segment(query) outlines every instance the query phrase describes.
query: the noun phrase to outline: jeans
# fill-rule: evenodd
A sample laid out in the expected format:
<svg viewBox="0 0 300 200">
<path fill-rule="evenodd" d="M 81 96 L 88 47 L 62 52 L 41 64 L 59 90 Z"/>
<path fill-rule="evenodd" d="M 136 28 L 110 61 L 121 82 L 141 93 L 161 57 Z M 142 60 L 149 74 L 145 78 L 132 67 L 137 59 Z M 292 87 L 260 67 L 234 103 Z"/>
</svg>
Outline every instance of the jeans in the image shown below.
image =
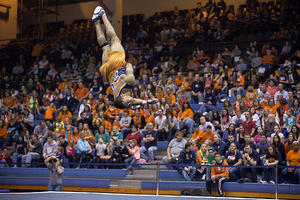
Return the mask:
<svg viewBox="0 0 300 200">
<path fill-rule="evenodd" d="M 0 162 L 0 167 L 9 167 L 5 159 L 1 159 Z"/>
<path fill-rule="evenodd" d="M 181 171 L 181 173 L 186 181 L 192 181 L 194 179 L 196 172 L 196 168 L 194 167 L 192 167 L 189 172 L 188 174 L 188 172 L 184 170 L 184 167 Z"/>
<path fill-rule="evenodd" d="M 5 138 L 0 138 L 0 148 L 2 149 L 6 147 L 7 141 Z"/>
<path fill-rule="evenodd" d="M 288 172 L 288 168 L 284 168 L 282 171 L 282 175 L 285 181 L 289 182 L 290 183 L 296 183 L 300 184 L 300 168 L 295 168 L 295 170 L 294 171 L 290 173 Z"/>
<path fill-rule="evenodd" d="M 246 177 L 253 182 L 257 182 L 257 169 L 255 168 L 242 168 L 241 171 L 241 176 L 242 178 L 246 178 Z"/>
<path fill-rule="evenodd" d="M 275 181 L 275 169 L 274 167 L 272 168 L 264 168 L 264 170 L 262 176 L 262 180 L 265 181 L 269 182 L 271 181 Z"/>
<path fill-rule="evenodd" d="M 234 182 L 238 181 L 239 177 L 239 173 L 240 171 L 238 167 L 231 167 L 229 171 L 230 181 Z"/>
<path fill-rule="evenodd" d="M 148 148 L 148 151 L 143 145 L 140 149 L 141 157 L 145 159 L 146 160 L 154 160 L 155 157 L 154 152 L 157 151 L 157 147 L 156 146 L 152 146 Z"/>
<path fill-rule="evenodd" d="M 62 189 L 62 185 L 60 184 L 56 185 L 48 185 L 48 191 L 61 191 Z"/>
<path fill-rule="evenodd" d="M 162 160 L 162 164 L 166 165 L 167 166 L 169 170 L 173 170 L 177 168 L 174 166 L 170 166 L 167 164 L 178 164 L 178 158 L 177 160 L 174 158 L 171 159 L 171 163 L 170 161 L 169 163 L 168 156 L 164 156 Z"/>
<path fill-rule="evenodd" d="M 212 111 L 212 112 L 216 110 L 216 107 L 213 105 L 206 104 L 202 104 L 199 110 L 200 114 L 201 113 Z"/>
<path fill-rule="evenodd" d="M 179 125 L 181 130 L 185 128 L 187 128 L 189 134 L 192 134 L 193 132 L 194 123 L 195 123 L 193 119 L 189 118 L 184 122 L 180 122 L 180 123 Z"/>
<path fill-rule="evenodd" d="M 29 167 L 31 164 L 32 159 L 38 159 L 40 158 L 40 154 L 39 154 L 35 152 L 30 152 L 27 154 L 22 156 L 22 167 Z"/>
<path fill-rule="evenodd" d="M 125 162 L 127 166 L 126 171 L 127 171 L 131 170 L 134 164 L 136 163 L 137 159 L 133 156 L 130 157 L 125 160 Z"/>
<path fill-rule="evenodd" d="M 18 160 L 21 159 L 22 159 L 23 154 L 15 153 L 13 153 L 12 160 L 12 165 L 13 165 L 17 166 L 15 165 L 19 164 Z"/>
</svg>

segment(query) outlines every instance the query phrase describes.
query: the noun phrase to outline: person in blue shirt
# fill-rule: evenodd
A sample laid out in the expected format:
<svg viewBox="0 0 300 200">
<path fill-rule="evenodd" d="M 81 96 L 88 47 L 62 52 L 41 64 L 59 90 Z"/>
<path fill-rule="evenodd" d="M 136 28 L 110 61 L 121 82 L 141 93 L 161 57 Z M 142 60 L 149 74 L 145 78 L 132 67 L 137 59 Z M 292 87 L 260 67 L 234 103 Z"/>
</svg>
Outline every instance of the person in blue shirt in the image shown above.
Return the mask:
<svg viewBox="0 0 300 200">
<path fill-rule="evenodd" d="M 244 149 L 243 158 L 243 165 L 246 166 L 257 166 L 259 162 L 259 155 L 256 151 L 252 149 L 251 145 L 247 144 Z M 241 178 L 239 181 L 240 183 L 247 182 L 248 182 L 249 179 L 252 182 L 257 182 L 257 169 L 255 168 L 242 168 L 241 171 Z"/>
<path fill-rule="evenodd" d="M 80 138 L 77 143 L 76 152 L 77 162 L 79 162 L 77 169 L 79 169 L 80 168 L 82 163 L 87 163 L 89 161 L 92 154 L 92 150 L 90 145 L 88 141 L 84 138 L 87 136 L 87 133 L 83 130 L 80 135 Z"/>
<path fill-rule="evenodd" d="M 232 181 L 234 182 L 238 180 L 240 176 L 240 168 L 237 167 L 241 165 L 242 165 L 242 156 L 240 152 L 239 152 L 235 143 L 231 143 L 230 146 L 229 151 L 225 154 L 225 158 L 228 164 L 234 166 L 230 168 L 229 173 L 230 181 Z"/>
<path fill-rule="evenodd" d="M 147 130 L 143 132 L 143 137 L 144 147 L 143 145 L 140 149 L 142 159 L 143 158 L 149 162 L 155 159 L 155 154 L 154 154 L 157 149 L 157 131 L 154 130 L 154 126 L 153 123 L 150 122 L 146 125 L 147 129 Z"/>
<path fill-rule="evenodd" d="M 189 164 L 191 165 L 195 165 L 196 161 L 196 154 L 193 147 L 193 144 L 189 142 L 188 141 L 185 145 L 185 149 L 180 152 L 178 163 L 180 165 L 178 168 L 179 173 L 181 173 L 186 181 L 191 181 L 194 179 L 196 172 L 196 167 L 194 166 L 188 166 Z M 185 165 L 187 166 L 182 166 Z"/>
</svg>

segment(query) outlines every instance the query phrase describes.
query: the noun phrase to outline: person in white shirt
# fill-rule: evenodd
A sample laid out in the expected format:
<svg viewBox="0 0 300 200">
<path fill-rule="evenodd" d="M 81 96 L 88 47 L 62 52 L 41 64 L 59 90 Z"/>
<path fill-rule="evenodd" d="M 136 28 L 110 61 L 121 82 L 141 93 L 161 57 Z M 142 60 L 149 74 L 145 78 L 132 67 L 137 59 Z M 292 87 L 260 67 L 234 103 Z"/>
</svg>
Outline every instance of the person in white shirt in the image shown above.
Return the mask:
<svg viewBox="0 0 300 200">
<path fill-rule="evenodd" d="M 211 126 L 212 128 L 212 132 L 216 131 L 215 130 L 215 128 L 211 122 L 207 122 L 205 117 L 203 116 L 201 117 L 200 118 L 200 122 L 199 129 L 204 132 L 206 132 L 207 126 Z"/>
<path fill-rule="evenodd" d="M 271 134 L 271 143 L 273 141 L 273 137 L 276 135 L 278 135 L 279 136 L 282 143 L 284 143 L 284 138 L 285 138 L 283 134 L 283 133 L 280 132 L 281 130 L 279 125 L 275 125 L 274 128 L 274 132 L 275 133 Z"/>
<path fill-rule="evenodd" d="M 235 124 L 235 127 L 239 127 L 239 125 L 246 121 L 246 119 L 244 115 L 239 111 L 236 111 L 236 115 L 231 118 L 231 123 Z"/>
</svg>

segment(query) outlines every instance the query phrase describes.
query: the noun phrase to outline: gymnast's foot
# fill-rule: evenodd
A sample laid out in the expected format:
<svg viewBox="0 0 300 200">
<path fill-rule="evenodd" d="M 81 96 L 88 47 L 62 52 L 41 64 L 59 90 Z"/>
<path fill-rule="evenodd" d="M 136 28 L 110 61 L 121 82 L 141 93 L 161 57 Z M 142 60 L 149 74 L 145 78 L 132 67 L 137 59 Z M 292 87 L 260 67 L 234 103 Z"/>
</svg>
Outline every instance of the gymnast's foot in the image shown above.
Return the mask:
<svg viewBox="0 0 300 200">
<path fill-rule="evenodd" d="M 93 21 L 91 22 L 95 22 L 99 19 L 104 15 L 105 15 L 105 12 L 103 8 L 99 6 L 98 5 L 95 9 L 91 20 Z"/>
</svg>

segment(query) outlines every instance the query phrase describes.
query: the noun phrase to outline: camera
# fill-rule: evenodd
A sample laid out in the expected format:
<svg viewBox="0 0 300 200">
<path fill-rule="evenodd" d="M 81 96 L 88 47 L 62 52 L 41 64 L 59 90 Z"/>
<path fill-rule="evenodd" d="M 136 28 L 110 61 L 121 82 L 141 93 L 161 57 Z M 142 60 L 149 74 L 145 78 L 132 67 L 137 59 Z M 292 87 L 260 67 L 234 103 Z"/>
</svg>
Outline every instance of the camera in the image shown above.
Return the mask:
<svg viewBox="0 0 300 200">
<path fill-rule="evenodd" d="M 55 158 L 51 158 L 49 162 L 53 164 L 57 162 L 57 159 Z"/>
</svg>

